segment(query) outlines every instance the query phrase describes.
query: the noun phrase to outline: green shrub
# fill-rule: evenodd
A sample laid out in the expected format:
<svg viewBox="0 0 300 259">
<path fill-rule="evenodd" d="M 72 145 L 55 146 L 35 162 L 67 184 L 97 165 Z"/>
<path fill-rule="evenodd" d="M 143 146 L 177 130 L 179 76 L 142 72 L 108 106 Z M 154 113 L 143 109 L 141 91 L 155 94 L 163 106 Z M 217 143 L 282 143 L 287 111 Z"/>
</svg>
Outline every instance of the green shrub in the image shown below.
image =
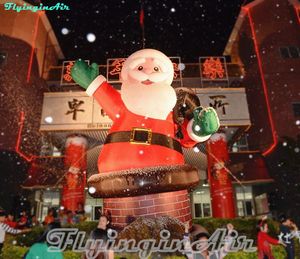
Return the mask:
<svg viewBox="0 0 300 259">
<path fill-rule="evenodd" d="M 17 241 L 17 245 L 23 246 L 27 246 L 29 247 L 33 245 L 43 233 L 44 232 L 46 228 L 44 227 L 35 227 L 30 230 L 32 231 L 25 234 L 15 236 L 15 240 Z M 79 231 L 85 231 L 86 233 L 86 237 L 88 237 L 91 231 L 97 227 L 97 222 L 84 222 L 74 225 L 68 225 L 63 227 L 70 228 L 78 228 Z"/>
<path fill-rule="evenodd" d="M 0 257 L 2 259 L 20 259 L 24 256 L 28 249 L 28 247 L 23 247 L 11 245 L 4 245 L 3 249 L 2 250 L 2 255 Z"/>
<path fill-rule="evenodd" d="M 64 259 L 81 259 L 81 253 L 77 253 L 72 251 L 66 251 L 63 253 Z"/>
<path fill-rule="evenodd" d="M 28 250 L 30 248 L 26 247 L 23 247 L 14 245 L 6 244 L 3 249 L 2 251 L 2 255 L 0 257 L 2 259 L 22 259 L 25 254 Z M 63 258 L 66 259 L 81 259 L 81 255 L 82 254 L 71 251 L 64 251 L 63 254 Z"/>
<path fill-rule="evenodd" d="M 16 240 L 17 244 L 17 245 L 30 247 L 31 246 L 34 244 L 43 233 L 44 232 L 44 228 L 42 227 L 33 227 L 31 231 L 25 234 L 16 235 L 14 239 Z"/>
</svg>

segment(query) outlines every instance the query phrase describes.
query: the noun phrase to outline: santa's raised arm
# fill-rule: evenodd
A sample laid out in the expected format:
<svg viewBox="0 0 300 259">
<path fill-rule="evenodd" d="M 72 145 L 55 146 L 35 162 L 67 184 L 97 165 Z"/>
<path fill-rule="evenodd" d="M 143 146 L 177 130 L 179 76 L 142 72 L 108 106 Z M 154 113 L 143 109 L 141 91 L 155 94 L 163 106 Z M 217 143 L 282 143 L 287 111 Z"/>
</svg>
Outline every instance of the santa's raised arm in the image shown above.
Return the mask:
<svg viewBox="0 0 300 259">
<path fill-rule="evenodd" d="M 99 157 L 98 165 L 99 173 L 90 177 L 88 183 L 96 189 L 95 197 L 112 197 L 128 195 L 137 195 L 190 188 L 198 184 L 199 179 L 197 169 L 184 163 L 184 159 L 182 154 L 181 145 L 186 146 L 207 140 L 219 127 L 219 121 L 216 113 L 213 108 L 207 108 L 197 107 L 193 112 L 193 118 L 185 123 L 182 131 L 184 136 L 181 140 L 175 137 L 176 126 L 173 120 L 173 109 L 177 100 L 175 91 L 171 85 L 174 73 L 172 62 L 168 57 L 159 51 L 151 49 L 144 49 L 134 53 L 127 58 L 123 65 L 120 77 L 122 84 L 120 93 L 107 82 L 105 77 L 99 74 L 98 67 L 95 63 L 89 66 L 83 61 L 77 61 L 72 69 L 72 77 L 79 85 L 86 89 L 87 94 L 94 97 L 111 119 L 113 123 Z M 129 175 L 134 180 L 128 181 Z"/>
</svg>

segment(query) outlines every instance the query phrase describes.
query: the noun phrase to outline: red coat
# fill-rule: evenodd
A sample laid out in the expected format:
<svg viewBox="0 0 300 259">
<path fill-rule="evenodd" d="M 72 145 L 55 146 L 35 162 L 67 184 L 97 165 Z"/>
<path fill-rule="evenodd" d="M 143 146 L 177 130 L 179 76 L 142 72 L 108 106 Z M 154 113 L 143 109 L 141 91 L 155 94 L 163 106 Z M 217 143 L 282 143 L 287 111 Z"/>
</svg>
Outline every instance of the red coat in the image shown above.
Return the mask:
<svg viewBox="0 0 300 259">
<path fill-rule="evenodd" d="M 279 244 L 279 241 L 269 236 L 266 232 L 261 232 L 261 230 L 258 234 L 257 240 L 258 250 L 258 259 L 264 259 L 264 256 L 268 256 L 269 259 L 273 259 L 274 257 L 272 253 L 272 252 L 270 244 L 277 245 Z"/>
<path fill-rule="evenodd" d="M 157 166 L 180 165 L 184 165 L 184 157 L 180 152 L 160 145 L 138 145 L 127 142 L 121 142 L 117 143 L 109 143 L 104 145 L 100 154 L 98 161 L 98 168 L 100 173 L 138 168 Z M 88 94 L 93 96 L 111 119 L 113 124 L 109 132 L 131 131 L 133 127 L 150 129 L 156 133 L 160 133 L 170 137 L 175 138 L 176 127 L 177 127 L 173 120 L 173 112 L 170 112 L 166 120 L 164 120 L 149 118 L 135 114 L 128 110 L 122 100 L 120 93 L 104 80 L 98 86 L 94 85 L 92 91 L 87 90 Z M 180 141 L 183 146 L 190 147 L 196 144 L 196 142 L 190 139 L 184 126 L 182 129 L 184 135 L 184 139 Z"/>
</svg>

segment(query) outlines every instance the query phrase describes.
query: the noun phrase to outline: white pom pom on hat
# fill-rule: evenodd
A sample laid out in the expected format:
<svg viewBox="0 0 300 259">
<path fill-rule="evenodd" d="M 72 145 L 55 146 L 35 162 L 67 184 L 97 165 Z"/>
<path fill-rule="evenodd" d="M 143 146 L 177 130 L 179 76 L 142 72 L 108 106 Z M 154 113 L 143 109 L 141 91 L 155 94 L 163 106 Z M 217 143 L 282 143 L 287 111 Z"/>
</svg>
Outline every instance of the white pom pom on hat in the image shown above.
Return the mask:
<svg viewBox="0 0 300 259">
<path fill-rule="evenodd" d="M 169 74 L 169 78 L 165 81 L 169 84 L 171 84 L 173 80 L 174 72 L 173 64 L 169 58 L 166 55 L 159 51 L 154 49 L 143 49 L 138 51 L 137 51 L 130 55 L 125 61 L 122 68 L 121 73 L 121 80 L 126 80 L 127 78 L 129 68 L 130 69 L 132 69 L 132 63 L 136 63 L 133 61 L 140 59 L 151 58 L 156 59 L 159 63 L 163 65 L 163 66 L 162 70 L 166 70 L 162 72 L 164 72 Z"/>
</svg>

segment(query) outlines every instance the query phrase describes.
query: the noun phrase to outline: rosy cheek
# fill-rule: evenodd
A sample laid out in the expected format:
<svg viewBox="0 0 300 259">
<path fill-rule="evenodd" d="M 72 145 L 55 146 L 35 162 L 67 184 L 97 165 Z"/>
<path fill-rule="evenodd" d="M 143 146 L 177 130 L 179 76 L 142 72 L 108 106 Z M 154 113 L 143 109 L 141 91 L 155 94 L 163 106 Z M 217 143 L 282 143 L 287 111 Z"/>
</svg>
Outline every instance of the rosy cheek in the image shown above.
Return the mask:
<svg viewBox="0 0 300 259">
<path fill-rule="evenodd" d="M 137 83 L 140 82 L 129 75 L 128 76 L 127 81 L 131 83 Z"/>
</svg>

